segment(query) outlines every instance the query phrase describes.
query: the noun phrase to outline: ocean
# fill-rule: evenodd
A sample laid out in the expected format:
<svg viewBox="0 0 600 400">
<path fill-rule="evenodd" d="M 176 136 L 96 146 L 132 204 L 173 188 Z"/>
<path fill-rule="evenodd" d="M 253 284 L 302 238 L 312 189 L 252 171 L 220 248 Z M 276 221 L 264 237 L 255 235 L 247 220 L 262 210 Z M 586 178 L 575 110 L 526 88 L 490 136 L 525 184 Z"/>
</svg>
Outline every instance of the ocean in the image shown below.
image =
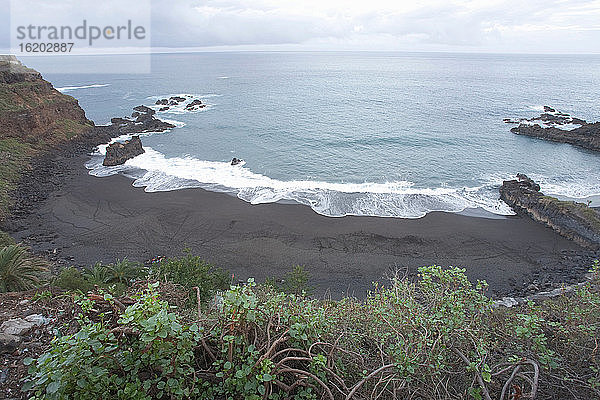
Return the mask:
<svg viewBox="0 0 600 400">
<path fill-rule="evenodd" d="M 175 122 L 177 127 L 167 132 L 146 134 L 141 139 L 147 152 L 118 167 L 102 167 L 102 145 L 85 166 L 97 177 L 120 173 L 131 177 L 134 185 L 151 192 L 196 187 L 232 194 L 250 203 L 295 202 L 310 206 L 315 212 L 329 216 L 360 215 L 407 218 L 419 218 L 432 211 L 462 212 L 497 218 L 513 213 L 499 198 L 498 189 L 503 180 L 523 172 L 539 182 L 544 193 L 568 199 L 597 202 L 600 191 L 600 155 L 592 151 L 513 134 L 503 118 L 537 117 L 545 104 L 589 121 L 600 120 L 600 56 L 337 52 L 242 52 L 226 53 L 154 54 L 151 75 L 75 74 L 43 73 L 61 63 L 106 63 L 123 62 L 118 56 L 22 58 L 25 64 L 38 70 L 56 87 L 79 100 L 88 117 L 98 124 L 107 124 L 111 118 L 129 115 L 137 104 L 153 106 L 157 99 L 178 95 L 200 99 L 208 107 L 190 112 L 179 106 L 156 114 L 159 118 Z M 238 166 L 229 165 L 233 156 L 246 161 Z"/>
</svg>

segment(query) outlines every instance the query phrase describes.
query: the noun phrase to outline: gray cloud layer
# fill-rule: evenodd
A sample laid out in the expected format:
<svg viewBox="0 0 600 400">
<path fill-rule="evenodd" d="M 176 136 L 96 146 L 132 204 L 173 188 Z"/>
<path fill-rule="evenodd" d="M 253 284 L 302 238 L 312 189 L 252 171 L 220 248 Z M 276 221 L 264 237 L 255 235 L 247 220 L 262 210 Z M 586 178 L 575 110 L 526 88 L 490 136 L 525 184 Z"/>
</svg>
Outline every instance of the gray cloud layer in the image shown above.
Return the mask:
<svg viewBox="0 0 600 400">
<path fill-rule="evenodd" d="M 243 1 L 225 0 L 159 1 L 151 1 L 152 25 L 151 31 L 153 46 L 161 48 L 228 48 L 263 49 L 386 50 L 495 51 L 499 52 L 600 53 L 600 0 L 445 0 L 408 1 L 376 0 L 347 1 L 339 0 L 265 0 Z M 130 9 L 135 11 L 143 2 L 132 2 Z M 97 1 L 99 9 L 106 15 L 108 11 Z"/>
</svg>

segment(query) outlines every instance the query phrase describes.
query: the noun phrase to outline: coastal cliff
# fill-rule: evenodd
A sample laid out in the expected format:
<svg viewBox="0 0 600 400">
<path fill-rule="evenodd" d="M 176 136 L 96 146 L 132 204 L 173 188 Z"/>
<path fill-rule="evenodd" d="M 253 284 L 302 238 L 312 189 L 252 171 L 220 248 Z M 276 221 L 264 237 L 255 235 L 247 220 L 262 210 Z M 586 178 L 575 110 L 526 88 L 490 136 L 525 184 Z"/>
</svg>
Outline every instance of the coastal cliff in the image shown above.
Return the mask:
<svg viewBox="0 0 600 400">
<path fill-rule="evenodd" d="M 92 131 L 94 124 L 86 118 L 84 111 L 73 97 L 65 95 L 54 89 L 52 85 L 43 79 L 40 73 L 25 66 L 13 56 L 0 55 L 0 157 L 3 161 L 0 165 L 0 223 L 3 223 L 10 205 L 15 201 L 10 198 L 23 174 L 30 170 L 32 159 L 61 145 L 70 139 Z M 9 238 L 0 231 L 0 242 L 10 242 Z"/>
<path fill-rule="evenodd" d="M 46 198 L 47 194 L 59 186 L 63 161 L 87 154 L 100 144 L 109 142 L 115 137 L 145 132 L 159 132 L 171 129 L 175 125 L 156 119 L 154 110 L 144 106 L 135 107 L 131 117 L 113 118 L 110 125 L 98 126 L 86 118 L 85 112 L 73 97 L 60 93 L 36 71 L 25 66 L 13 56 L 0 56 L 0 157 L 4 161 L 0 166 L 0 229 L 11 232 L 18 227 L 17 218 L 28 213 L 35 203 Z M 119 163 L 143 152 L 139 139 L 134 143 L 140 148 L 126 154 Z M 6 233 L 0 231 L 0 245 L 12 242 Z M 10 222 L 7 217 L 10 213 Z"/>
<path fill-rule="evenodd" d="M 520 119 L 516 120 L 507 118 L 503 122 L 519 125 L 512 128 L 510 132 L 520 135 L 529 136 L 561 143 L 567 143 L 591 150 L 600 151 L 600 122 L 591 123 L 579 118 L 573 117 L 566 113 L 560 112 L 549 106 L 544 106 L 544 111 L 540 116 L 529 119 Z"/>
<path fill-rule="evenodd" d="M 13 56 L 0 56 L 0 139 L 15 138 L 33 144 L 47 144 L 56 143 L 90 130 L 94 123 L 87 119 L 84 111 L 79 105 L 77 100 L 54 89 L 52 85 L 43 79 L 40 73 L 24 66 Z"/>
<path fill-rule="evenodd" d="M 520 215 L 526 215 L 537 221 L 542 223 L 551 228 L 563 236 L 574 241 L 584 247 L 594 250 L 600 250 L 600 213 L 584 204 L 570 201 L 562 201 L 552 197 L 544 195 L 540 190 L 540 186 L 525 175 L 519 173 L 516 180 L 504 181 L 500 189 L 500 197 Z"/>
</svg>

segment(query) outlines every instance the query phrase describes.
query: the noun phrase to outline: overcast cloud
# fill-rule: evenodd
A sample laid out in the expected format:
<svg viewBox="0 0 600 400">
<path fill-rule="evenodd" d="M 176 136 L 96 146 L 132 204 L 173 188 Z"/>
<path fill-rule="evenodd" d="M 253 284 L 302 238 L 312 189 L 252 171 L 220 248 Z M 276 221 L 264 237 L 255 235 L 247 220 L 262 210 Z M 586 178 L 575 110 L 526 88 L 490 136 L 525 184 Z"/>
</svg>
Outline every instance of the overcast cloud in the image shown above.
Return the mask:
<svg viewBox="0 0 600 400">
<path fill-rule="evenodd" d="M 600 53 L 600 0 L 497 0 L 457 1 L 339 0 L 256 0 L 250 1 L 216 0 L 172 1 L 152 1 L 152 44 L 157 50 L 174 49 L 210 49 L 351 50 L 461 51 L 480 52 L 580 53 Z M 61 15 L 61 20 L 65 18 L 64 7 L 57 7 Z M 105 8 L 105 2 L 97 2 L 97 7 Z"/>
</svg>

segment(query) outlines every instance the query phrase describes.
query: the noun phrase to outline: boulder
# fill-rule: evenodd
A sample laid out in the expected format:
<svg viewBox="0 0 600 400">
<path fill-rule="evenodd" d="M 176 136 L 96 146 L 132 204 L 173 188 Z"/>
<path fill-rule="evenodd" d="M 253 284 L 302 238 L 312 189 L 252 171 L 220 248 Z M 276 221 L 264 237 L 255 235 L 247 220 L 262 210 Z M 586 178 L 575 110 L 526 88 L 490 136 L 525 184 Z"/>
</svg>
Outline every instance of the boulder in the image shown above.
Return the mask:
<svg viewBox="0 0 600 400">
<path fill-rule="evenodd" d="M 168 99 L 170 100 L 176 104 L 182 102 L 184 102 L 186 99 L 183 97 L 177 96 L 173 96 Z"/>
<path fill-rule="evenodd" d="M 161 111 L 166 111 L 170 109 L 170 107 L 166 106 L 168 107 L 162 107 L 158 110 L 160 111 L 163 112 Z"/>
<path fill-rule="evenodd" d="M 185 109 L 189 110 L 197 108 L 201 108 L 204 107 L 204 106 L 200 100 L 196 99 L 186 105 Z"/>
<path fill-rule="evenodd" d="M 232 165 L 237 165 L 245 161 L 243 159 L 239 159 L 234 157 L 231 161 L 231 165 L 234 166 Z"/>
<path fill-rule="evenodd" d="M 154 115 L 156 111 L 146 106 L 142 105 L 141 105 L 133 108 L 134 111 L 138 111 L 140 113 L 145 114 Z"/>
<path fill-rule="evenodd" d="M 47 323 L 48 321 L 46 318 L 39 314 L 34 314 L 23 318 L 18 318 L 10 319 L 4 322 L 0 327 L 0 332 L 4 334 L 9 335 L 21 336 L 26 334 L 33 328 L 37 326 L 41 326 Z"/>
<path fill-rule="evenodd" d="M 122 143 L 116 142 L 109 145 L 106 150 L 106 155 L 102 165 L 106 166 L 114 166 L 123 164 L 128 160 L 137 156 L 145 152 L 142 146 L 140 138 L 136 135 L 129 140 Z"/>
<path fill-rule="evenodd" d="M 167 99 L 160 99 L 155 102 L 156 105 L 167 105 L 169 102 L 169 100 Z"/>
<path fill-rule="evenodd" d="M 543 108 L 544 112 L 554 112 L 552 113 L 556 112 L 556 110 L 549 106 L 546 106 L 546 104 Z"/>
</svg>

